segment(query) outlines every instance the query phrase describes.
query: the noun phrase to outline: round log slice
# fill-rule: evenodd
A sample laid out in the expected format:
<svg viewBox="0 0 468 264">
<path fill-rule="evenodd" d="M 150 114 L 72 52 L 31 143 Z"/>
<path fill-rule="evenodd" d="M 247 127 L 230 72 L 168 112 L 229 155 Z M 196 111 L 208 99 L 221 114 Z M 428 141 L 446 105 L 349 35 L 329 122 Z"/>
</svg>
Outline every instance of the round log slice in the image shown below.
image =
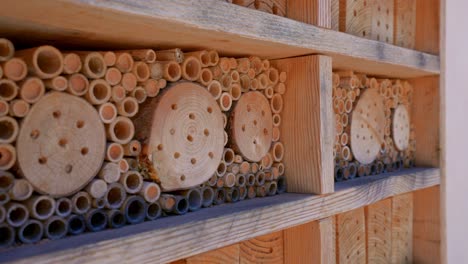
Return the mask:
<svg viewBox="0 0 468 264">
<path fill-rule="evenodd" d="M 403 105 L 399 105 L 394 112 L 392 126 L 392 130 L 394 143 L 397 149 L 401 151 L 405 150 L 409 146 L 410 126 L 410 119 L 409 114 L 407 108 Z"/>
<path fill-rule="evenodd" d="M 269 102 L 261 92 L 248 92 L 243 94 L 236 105 L 231 117 L 232 119 L 231 127 L 233 147 L 246 159 L 250 161 L 257 162 L 261 160 L 269 151 L 272 141 L 273 120 Z"/>
<path fill-rule="evenodd" d="M 352 113 L 351 122 L 351 150 L 356 160 L 363 164 L 370 164 L 375 160 L 379 152 L 384 139 L 385 117 L 383 100 L 376 89 L 367 89 L 361 96 L 355 108 Z"/>
<path fill-rule="evenodd" d="M 167 89 L 158 99 L 153 109 L 154 114 L 151 123 L 151 130 L 147 142 L 148 150 L 161 182 L 161 188 L 166 191 L 190 188 L 198 185 L 206 181 L 212 176 L 221 160 L 223 151 L 224 139 L 223 119 L 221 110 L 211 94 L 204 88 L 196 84 L 188 82 L 181 82 Z"/>
<path fill-rule="evenodd" d="M 31 108 L 30 112 L 23 121 L 17 143 L 18 161 L 25 178 L 29 181 L 38 192 L 56 197 L 71 195 L 86 185 L 98 173 L 103 161 L 106 142 L 104 127 L 96 110 L 84 99 L 63 93 L 54 92 L 45 96 Z"/>
</svg>

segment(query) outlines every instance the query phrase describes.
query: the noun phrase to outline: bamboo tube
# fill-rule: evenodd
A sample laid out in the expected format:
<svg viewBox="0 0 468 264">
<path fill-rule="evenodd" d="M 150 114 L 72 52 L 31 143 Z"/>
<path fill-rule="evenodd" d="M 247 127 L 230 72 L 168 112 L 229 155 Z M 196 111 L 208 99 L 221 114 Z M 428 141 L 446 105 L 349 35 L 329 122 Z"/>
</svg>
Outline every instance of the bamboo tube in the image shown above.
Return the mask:
<svg viewBox="0 0 468 264">
<path fill-rule="evenodd" d="M 68 223 L 68 233 L 72 235 L 77 235 L 83 233 L 85 230 L 85 224 L 84 217 L 80 215 L 77 215 L 73 214 L 69 216 L 66 219 Z"/>
<path fill-rule="evenodd" d="M 68 92 L 73 95 L 80 96 L 84 95 L 88 92 L 89 86 L 89 82 L 87 78 L 83 75 L 79 73 L 76 73 L 68 77 L 68 86 L 66 90 Z"/>
<path fill-rule="evenodd" d="M 257 75 L 261 72 L 263 68 L 263 64 L 260 58 L 254 56 L 249 58 L 250 62 L 251 68 L 252 69 L 254 70 L 256 75 Z"/>
<path fill-rule="evenodd" d="M 258 172 L 259 170 L 259 165 L 256 163 L 251 163 L 251 172 L 254 173 Z"/>
<path fill-rule="evenodd" d="M 178 48 L 174 48 L 176 49 L 165 50 L 155 51 L 157 60 L 160 61 L 174 61 L 177 63 L 182 63 L 184 60 L 184 53 Z"/>
<path fill-rule="evenodd" d="M 67 53 L 63 54 L 63 72 L 66 74 L 73 74 L 79 72 L 81 72 L 80 71 L 82 67 L 82 63 L 80 57 L 75 53 Z"/>
<path fill-rule="evenodd" d="M 151 73 L 149 68 L 147 64 L 141 61 L 138 61 L 134 63 L 134 64 L 131 71 L 134 75 L 136 78 L 137 82 L 144 82 L 150 78 Z"/>
<path fill-rule="evenodd" d="M 46 87 L 53 90 L 60 91 L 65 91 L 68 87 L 68 80 L 63 76 L 57 76 L 51 79 L 47 79 L 43 80 L 45 87 Z"/>
<path fill-rule="evenodd" d="M 233 187 L 226 190 L 226 201 L 229 202 L 234 203 L 238 201 L 239 201 L 240 197 L 240 192 L 238 187 Z"/>
<path fill-rule="evenodd" d="M 0 221 L 0 234 L 2 234 L 2 236 L 0 240 L 0 248 L 6 248 L 12 246 L 15 241 L 15 230 L 11 227 L 4 223 L 1 223 Z"/>
<path fill-rule="evenodd" d="M 217 188 L 216 190 L 215 188 L 215 193 L 213 203 L 215 205 L 219 205 L 224 203 L 226 199 L 227 194 L 225 189 L 223 188 Z"/>
<path fill-rule="evenodd" d="M 232 105 L 232 98 L 230 94 L 226 92 L 223 92 L 218 100 L 218 102 L 222 111 L 229 111 Z"/>
<path fill-rule="evenodd" d="M 238 164 L 242 163 L 244 161 L 241 155 L 236 154 L 234 158 L 234 162 Z"/>
<path fill-rule="evenodd" d="M 265 71 L 269 70 L 270 68 L 270 64 L 269 60 L 266 59 L 262 61 L 262 70 Z"/>
<path fill-rule="evenodd" d="M 138 103 L 139 104 L 140 104 L 146 101 L 147 97 L 146 91 L 143 87 L 139 86 L 138 86 L 131 92 L 131 96 L 135 98 Z"/>
<path fill-rule="evenodd" d="M 116 53 L 115 53 L 117 58 L 116 59 L 115 67 L 116 67 L 123 73 L 128 73 L 132 70 L 134 63 L 134 61 L 131 55 L 127 52 L 118 52 Z"/>
<path fill-rule="evenodd" d="M 30 77 L 25 80 L 26 81 L 21 82 L 21 88 L 19 91 L 19 97 L 29 103 L 34 103 L 40 100 L 45 93 L 45 88 L 44 84 L 42 80 L 36 77 Z"/>
<path fill-rule="evenodd" d="M 228 172 L 230 173 L 227 173 L 223 176 L 224 186 L 230 188 L 234 186 L 236 182 L 236 177 L 234 173 Z"/>
<path fill-rule="evenodd" d="M 19 91 L 19 89 L 16 83 L 10 80 L 5 79 L 1 79 L 0 82 L 0 99 L 2 99 L 6 101 L 9 101 L 15 98 L 17 95 Z"/>
<path fill-rule="evenodd" d="M 140 189 L 139 193 L 148 203 L 152 203 L 156 202 L 159 198 L 161 194 L 161 190 L 159 186 L 159 185 L 154 182 L 148 182 L 144 181 L 141 190 Z"/>
<path fill-rule="evenodd" d="M 279 127 L 273 127 L 272 134 L 272 140 L 273 142 L 277 142 L 280 138 L 280 131 Z"/>
<path fill-rule="evenodd" d="M 113 183 L 108 186 L 108 188 L 106 193 L 104 196 L 105 203 L 105 207 L 109 209 L 116 209 L 120 207 L 123 203 L 126 198 L 126 194 L 123 186 L 119 183 Z"/>
<path fill-rule="evenodd" d="M 36 243 L 40 241 L 44 233 L 44 228 L 42 223 L 36 220 L 27 220 L 17 231 L 17 236 L 19 241 L 25 244 L 31 244 Z"/>
<path fill-rule="evenodd" d="M 251 66 L 250 60 L 247 58 L 240 58 L 242 59 L 237 59 L 237 67 L 236 69 L 241 73 L 247 73 Z"/>
<path fill-rule="evenodd" d="M 110 85 L 114 86 L 120 83 L 122 79 L 122 73 L 115 67 L 108 67 L 104 78 L 109 84 Z"/>
<path fill-rule="evenodd" d="M 221 176 L 223 177 L 217 179 L 216 186 L 218 188 L 222 188 L 225 184 L 224 180 L 224 176 Z"/>
<path fill-rule="evenodd" d="M 256 77 L 257 81 L 258 79 L 259 85 L 259 89 L 264 89 L 268 87 L 270 83 L 269 82 L 268 76 L 264 73 L 261 74 Z"/>
<path fill-rule="evenodd" d="M 240 78 L 239 82 L 241 87 L 241 91 L 244 92 L 248 92 L 250 90 L 251 84 L 251 80 L 249 76 L 245 74 L 241 74 L 243 75 L 240 75 Z"/>
<path fill-rule="evenodd" d="M 137 84 L 137 78 L 134 74 L 129 72 L 130 73 L 124 73 L 122 77 L 122 79 L 120 83 L 125 89 L 126 91 L 130 92 L 134 90 L 136 88 Z"/>
<path fill-rule="evenodd" d="M 352 100 L 348 98 L 348 99 L 345 100 L 344 105 L 344 112 L 349 113 L 351 113 L 353 105 L 353 101 Z"/>
<path fill-rule="evenodd" d="M 102 179 L 106 182 L 109 183 L 113 183 L 118 181 L 120 177 L 120 174 L 119 165 L 115 163 L 108 162 L 104 162 L 102 167 L 98 174 L 98 177 Z"/>
<path fill-rule="evenodd" d="M 273 181 L 269 182 L 268 181 L 265 185 L 266 192 L 267 196 L 273 196 L 277 194 L 277 182 Z"/>
<path fill-rule="evenodd" d="M 124 52 L 130 54 L 132 58 L 136 61 L 142 61 L 148 63 L 152 63 L 156 61 L 157 57 L 157 55 L 155 51 L 151 49 L 138 49 L 134 50 L 125 50 L 120 52 Z"/>
<path fill-rule="evenodd" d="M 348 146 L 343 146 L 341 150 L 341 157 L 346 161 L 348 161 L 352 159 L 352 155 L 350 150 Z"/>
<path fill-rule="evenodd" d="M 199 210 L 202 206 L 202 202 L 203 202 L 201 190 L 197 188 L 193 188 L 191 189 L 178 192 L 181 193 L 179 194 L 185 197 L 188 203 L 188 210 L 193 212 Z"/>
<path fill-rule="evenodd" d="M 0 117 L 5 116 L 10 112 L 9 106 L 10 107 L 7 101 L 2 99 L 0 99 Z"/>
<path fill-rule="evenodd" d="M 223 152 L 222 160 L 227 166 L 231 165 L 234 161 L 235 155 L 234 151 L 230 148 L 225 148 Z"/>
<path fill-rule="evenodd" d="M 248 199 L 252 199 L 256 197 L 256 187 L 254 186 L 248 186 L 247 189 L 247 197 Z"/>
<path fill-rule="evenodd" d="M 236 174 L 236 179 L 235 186 L 242 187 L 246 186 L 246 182 L 247 180 L 246 175 L 242 174 L 238 174 L 237 176 Z"/>
<path fill-rule="evenodd" d="M 150 79 L 143 83 L 143 88 L 145 91 L 147 96 L 150 97 L 155 97 L 159 94 L 160 88 L 158 81 L 154 79 Z M 164 80 L 163 78 L 162 80 Z"/>
<path fill-rule="evenodd" d="M 229 73 L 230 69 L 231 69 L 229 61 L 229 58 L 223 57 L 219 59 L 219 63 L 218 64 L 222 72 L 222 73 L 226 74 Z"/>
<path fill-rule="evenodd" d="M 160 62 L 156 62 L 149 65 L 150 73 L 151 78 L 157 80 L 163 78 L 164 69 L 162 64 Z"/>
<path fill-rule="evenodd" d="M 210 207 L 213 203 L 215 193 L 211 187 L 205 186 L 206 187 L 202 187 L 201 191 L 202 197 L 202 207 L 207 208 L 205 207 Z"/>
<path fill-rule="evenodd" d="M 47 219 L 44 223 L 44 235 L 49 239 L 54 240 L 59 239 L 65 237 L 68 231 L 68 223 L 64 218 L 57 216 L 52 216 L 51 218 Z"/>
<path fill-rule="evenodd" d="M 207 185 L 211 187 L 212 187 L 216 186 L 218 178 L 218 176 L 216 172 L 215 174 L 213 174 L 207 182 Z"/>
<path fill-rule="evenodd" d="M 105 229 L 107 225 L 108 220 L 107 215 L 102 209 L 91 209 L 90 211 L 86 213 L 85 220 L 86 226 L 89 231 L 94 232 L 100 231 Z"/>
<path fill-rule="evenodd" d="M 193 57 L 197 59 L 201 64 L 201 67 L 207 67 L 211 65 L 211 62 L 209 52 L 205 50 L 201 50 L 201 51 L 190 52 L 188 53 L 184 53 L 185 59 L 186 59 L 189 57 Z"/>
<path fill-rule="evenodd" d="M 5 116 L 4 117 L 0 117 L 0 144 L 5 144 L 11 143 L 16 140 L 19 131 L 19 127 L 17 121 L 11 117 Z M 10 148 L 8 147 L 4 147 L 9 151 L 7 152 L 12 152 Z"/>
<path fill-rule="evenodd" d="M 105 81 L 101 79 L 91 81 L 89 88 L 86 94 L 85 93 L 85 97 L 91 104 L 95 105 L 98 105 L 106 103 L 111 97 L 112 93 L 110 85 Z"/>
<path fill-rule="evenodd" d="M 210 60 L 210 66 L 214 66 L 218 64 L 219 62 L 219 56 L 217 52 L 218 51 L 213 50 L 209 50 L 211 51 L 208 51 L 208 53 Z"/>
<path fill-rule="evenodd" d="M 275 142 L 272 147 L 272 151 L 271 155 L 272 155 L 274 161 L 277 162 L 281 162 L 283 158 L 284 154 L 284 147 L 282 143 L 280 142 Z M 272 166 L 273 165 L 269 165 L 268 168 Z"/>
<path fill-rule="evenodd" d="M 337 166 L 336 165 L 334 172 L 334 178 L 336 182 L 340 182 L 344 180 L 343 169 Z"/>
<path fill-rule="evenodd" d="M 225 74 L 221 76 L 220 80 L 219 80 L 223 91 L 229 91 L 230 88 L 232 84 L 232 79 L 230 75 L 229 74 Z"/>
<path fill-rule="evenodd" d="M 13 57 L 15 53 L 15 49 L 13 43 L 9 40 L 5 38 L 0 38 L 0 61 L 6 61 Z"/>
<path fill-rule="evenodd" d="M 240 166 L 238 164 L 234 163 L 230 165 L 227 168 L 227 172 L 230 172 L 234 174 L 238 174 L 240 170 Z"/>
<path fill-rule="evenodd" d="M 15 179 L 12 187 L 9 191 L 9 195 L 12 200 L 19 201 L 23 201 L 27 199 L 32 196 L 33 189 L 31 185 L 27 180 L 23 179 Z M 9 174 L 6 172 L 2 172 L 2 174 Z"/>
<path fill-rule="evenodd" d="M 28 71 L 33 74 L 43 79 L 47 79 L 52 78 L 59 75 L 63 70 L 63 57 L 59 50 L 51 46 L 41 46 L 35 48 L 17 51 L 15 54 L 15 56 L 23 59 L 26 63 L 28 67 Z"/>
<path fill-rule="evenodd" d="M 16 162 L 17 159 L 16 155 L 16 149 L 10 144 L 0 144 L 0 170 L 4 170 L 5 171 L 13 167 Z M 0 122 L 0 128 L 2 127 Z"/>
<path fill-rule="evenodd" d="M 208 86 L 213 80 L 213 76 L 212 72 L 208 69 L 206 68 L 202 68 L 204 69 L 201 69 L 199 77 L 197 81 L 198 82 L 203 85 L 206 86 Z"/>
<path fill-rule="evenodd" d="M 150 203 L 152 204 L 148 204 L 146 208 L 146 219 L 150 220 L 151 221 L 155 220 L 161 216 L 162 212 L 162 210 L 159 204 L 157 203 Z"/>
<path fill-rule="evenodd" d="M 174 195 L 170 194 L 163 194 L 165 193 L 161 194 L 159 201 L 159 203 L 163 211 L 168 212 L 172 212 L 174 209 L 176 205 L 176 198 Z"/>
<path fill-rule="evenodd" d="M 347 132 L 343 132 L 340 137 L 340 143 L 343 147 L 344 146 L 348 145 L 349 141 L 349 137 Z"/>
<path fill-rule="evenodd" d="M 111 124 L 107 125 L 107 135 L 108 139 L 120 144 L 127 144 L 133 138 L 135 131 L 135 129 L 133 123 L 129 118 L 121 116 L 118 116 Z"/>
<path fill-rule="evenodd" d="M 229 58 L 229 65 L 231 70 L 235 70 L 237 68 L 238 64 L 236 59 L 234 58 Z"/>
<path fill-rule="evenodd" d="M 126 160 L 129 166 L 129 169 L 133 170 L 137 170 L 139 165 L 138 161 L 136 159 L 132 158 L 128 158 L 124 159 Z"/>
<path fill-rule="evenodd" d="M 268 77 L 268 79 L 271 85 L 276 85 L 279 81 L 279 73 L 277 69 L 273 68 L 269 68 L 267 72 L 266 73 Z"/>
<path fill-rule="evenodd" d="M 126 220 L 125 216 L 121 211 L 117 210 L 110 210 L 105 213 L 107 213 L 108 225 L 111 228 L 120 228 L 126 225 Z"/>
<path fill-rule="evenodd" d="M 163 70 L 163 78 L 167 80 L 167 81 L 174 82 L 178 81 L 182 76 L 182 69 L 180 65 L 174 61 L 168 61 L 166 62 L 160 62 L 161 65 Z"/>
<path fill-rule="evenodd" d="M 142 188 L 143 186 L 143 178 L 139 172 L 137 171 L 128 171 L 128 172 L 121 175 L 119 181 L 122 185 L 127 193 L 134 194 L 138 193 Z"/>
<path fill-rule="evenodd" d="M 94 199 L 93 198 L 91 204 L 93 208 L 96 208 L 101 209 L 105 208 L 106 203 L 104 197 L 100 198 Z"/>
<path fill-rule="evenodd" d="M 265 177 L 265 181 L 272 181 L 273 179 L 273 173 L 272 175 L 271 170 L 266 170 L 264 171 Z"/>
<path fill-rule="evenodd" d="M 235 101 L 239 100 L 242 94 L 241 88 L 239 84 L 235 83 L 237 84 L 232 84 L 230 88 L 229 93 L 231 96 L 233 101 Z"/>
<path fill-rule="evenodd" d="M 239 83 L 240 81 L 240 76 L 238 71 L 236 70 L 232 70 L 229 75 L 231 79 L 232 82 L 235 83 Z"/>
<path fill-rule="evenodd" d="M 255 189 L 257 198 L 258 197 L 265 197 L 267 195 L 267 191 L 264 185 L 260 186 L 257 186 Z"/>
<path fill-rule="evenodd" d="M 5 171 L 0 171 L 0 193 L 4 193 L 7 192 L 12 189 L 15 183 L 15 179 L 13 175 L 9 172 Z M 0 155 L 0 156 L 4 156 L 2 155 Z"/>
<path fill-rule="evenodd" d="M 68 198 L 63 197 L 56 200 L 55 213 L 57 216 L 62 217 L 66 217 L 70 215 L 72 211 L 72 203 L 70 199 Z"/>
<path fill-rule="evenodd" d="M 21 226 L 26 222 L 29 217 L 29 212 L 25 205 L 18 203 L 9 203 L 5 205 L 6 215 L 6 219 L 5 219 L 8 224 L 13 227 L 17 227 Z"/>
<path fill-rule="evenodd" d="M 271 108 L 273 113 L 276 114 L 280 113 L 282 111 L 283 107 L 283 100 L 281 95 L 277 93 L 275 93 L 272 98 L 271 101 Z"/>
<path fill-rule="evenodd" d="M 256 90 L 260 89 L 260 84 L 258 79 L 251 79 L 250 86 L 251 89 L 255 91 Z"/>
<path fill-rule="evenodd" d="M 99 52 L 103 57 L 105 65 L 109 67 L 113 66 L 115 65 L 117 60 L 117 56 L 114 52 L 110 51 L 102 51 L 100 52 Z"/>
<path fill-rule="evenodd" d="M 223 75 L 223 73 L 219 65 L 215 65 L 217 66 L 210 67 L 208 68 L 211 72 L 214 80 L 220 80 Z"/>
<path fill-rule="evenodd" d="M 0 206 L 2 206 L 8 203 L 9 201 L 10 203 L 10 198 L 7 192 L 0 192 Z"/>
<path fill-rule="evenodd" d="M 101 179 L 94 179 L 87 185 L 85 189 L 88 194 L 92 197 L 97 199 L 103 197 L 107 191 L 107 185 L 105 181 Z"/>
<path fill-rule="evenodd" d="M 125 216 L 126 219 L 129 224 L 135 224 L 143 222 L 146 216 L 146 207 L 147 205 L 142 197 L 138 196 L 131 196 L 127 197 L 122 206 L 121 211 Z"/>
<path fill-rule="evenodd" d="M 107 143 L 105 159 L 106 160 L 117 163 L 119 161 L 123 158 L 124 154 L 122 145 L 114 142 L 110 143 Z"/>
<path fill-rule="evenodd" d="M 107 70 L 107 66 L 103 56 L 98 52 L 77 52 L 77 53 L 80 57 L 82 61 L 82 65 L 81 72 L 87 77 L 91 79 L 96 79 L 103 78 L 105 75 Z"/>
<path fill-rule="evenodd" d="M 274 87 L 273 91 L 279 94 L 282 95 L 286 92 L 286 85 L 285 87 L 284 83 L 279 83 L 275 86 Z"/>
<path fill-rule="evenodd" d="M 284 164 L 282 163 L 274 163 L 272 167 L 275 168 L 277 168 L 279 176 L 280 176 L 284 175 L 285 169 Z"/>
<path fill-rule="evenodd" d="M 130 166 L 127 161 L 126 159 L 121 159 L 118 163 L 120 173 L 125 173 L 129 171 L 130 167 Z"/>
<path fill-rule="evenodd" d="M 132 140 L 127 144 L 123 145 L 124 153 L 125 156 L 131 156 L 138 157 L 141 152 L 142 146 L 141 148 L 141 143 L 137 140 Z"/>
<path fill-rule="evenodd" d="M 242 174 L 247 174 L 251 169 L 250 163 L 246 161 L 243 161 L 239 166 L 239 172 Z"/>
<path fill-rule="evenodd" d="M 259 186 L 264 185 L 265 181 L 265 173 L 262 171 L 260 171 L 256 173 L 255 178 L 255 186 Z"/>
<path fill-rule="evenodd" d="M 108 103 L 106 103 L 99 105 L 98 109 L 98 113 L 100 118 L 103 123 L 108 124 L 112 123 L 117 117 L 117 110 L 116 106 L 112 103 L 106 102 Z"/>
<path fill-rule="evenodd" d="M 28 72 L 28 68 L 25 62 L 25 61 L 20 58 L 12 58 L 7 61 L 1 63 L 0 65 L 2 66 L 3 72 L 4 77 L 5 77 L 13 81 L 19 81 L 25 78 Z"/>
<path fill-rule="evenodd" d="M 91 207 L 91 198 L 89 194 L 83 191 L 81 191 L 72 196 L 71 200 L 72 202 L 72 209 L 73 213 L 79 214 L 83 214 L 87 212 Z"/>
<path fill-rule="evenodd" d="M 139 105 L 137 99 L 133 97 L 126 97 L 120 102 L 116 103 L 117 111 L 119 115 L 126 117 L 131 117 L 135 116 L 138 112 L 139 108 Z"/>
<path fill-rule="evenodd" d="M 271 154 L 269 153 L 268 153 L 262 158 L 261 163 L 262 170 L 263 169 L 268 169 L 272 166 L 273 162 L 273 158 Z"/>
<path fill-rule="evenodd" d="M 125 97 L 126 99 L 126 92 L 124 87 L 120 85 L 119 85 L 112 87 L 111 96 L 112 101 L 118 103 L 116 102 L 121 102 Z"/>
<path fill-rule="evenodd" d="M 278 114 L 273 114 L 273 126 L 278 127 L 280 126 L 281 122 L 281 116 Z"/>
<path fill-rule="evenodd" d="M 267 99 L 272 99 L 274 94 L 274 91 L 272 87 L 270 86 L 269 86 L 264 89 L 264 93 L 265 97 L 269 98 Z"/>
<path fill-rule="evenodd" d="M 344 127 L 348 126 L 349 122 L 349 115 L 347 114 L 342 114 L 339 119 L 339 121 L 342 125 Z"/>
<path fill-rule="evenodd" d="M 175 202 L 174 206 L 171 212 L 172 213 L 180 215 L 182 215 L 188 212 L 189 206 L 189 204 L 185 196 L 176 195 L 174 196 Z"/>
<path fill-rule="evenodd" d="M 207 88 L 210 93 L 214 98 L 216 100 L 220 99 L 222 93 L 222 89 L 221 85 L 218 81 L 214 80 L 208 85 L 208 88 Z"/>
</svg>

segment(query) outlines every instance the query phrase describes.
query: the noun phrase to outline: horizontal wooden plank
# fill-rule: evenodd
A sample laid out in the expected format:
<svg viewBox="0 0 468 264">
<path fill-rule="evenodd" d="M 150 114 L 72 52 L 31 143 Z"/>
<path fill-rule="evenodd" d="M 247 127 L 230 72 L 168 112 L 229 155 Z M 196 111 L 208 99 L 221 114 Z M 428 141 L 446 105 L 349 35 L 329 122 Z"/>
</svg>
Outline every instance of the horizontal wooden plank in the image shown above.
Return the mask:
<svg viewBox="0 0 468 264">
<path fill-rule="evenodd" d="M 268 58 L 283 58 L 314 54 L 324 54 L 332 56 L 335 68 L 348 69 L 377 75 L 403 78 L 439 74 L 440 70 L 439 56 L 437 56 L 318 27 L 277 16 L 216 0 L 161 0 L 157 1 L 135 0 L 44 0 L 26 1 L 4 0 L 0 12 L 0 35 L 8 37 L 27 46 L 33 43 L 51 43 L 69 48 L 108 48 L 112 49 L 146 47 L 162 48 L 167 47 L 180 47 L 184 49 L 192 49 L 209 48 L 218 50 L 224 54 L 237 56 L 256 55 Z"/>
<path fill-rule="evenodd" d="M 150 262 L 155 263 L 162 263 L 180 259 L 287 228 L 355 209 L 395 195 L 433 186 L 440 184 L 440 170 L 435 168 L 416 168 L 397 173 L 363 178 L 338 184 L 335 189 L 335 193 L 327 195 L 285 194 L 218 206 L 181 216 L 163 218 L 156 221 L 125 227 L 118 230 L 109 230 L 72 237 L 56 241 L 46 241 L 37 245 L 27 245 L 0 252 L 0 262 L 29 263 L 56 263 L 66 262 L 72 259 L 77 263 L 118 263 L 122 261 L 136 263 Z"/>
</svg>

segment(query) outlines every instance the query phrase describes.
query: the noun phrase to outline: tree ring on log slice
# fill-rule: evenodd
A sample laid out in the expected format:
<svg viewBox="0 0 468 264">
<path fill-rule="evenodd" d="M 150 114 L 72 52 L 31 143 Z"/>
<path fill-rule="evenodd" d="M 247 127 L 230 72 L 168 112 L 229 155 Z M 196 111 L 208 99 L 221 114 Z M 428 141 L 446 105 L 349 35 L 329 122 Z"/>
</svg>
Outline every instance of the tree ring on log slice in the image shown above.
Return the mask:
<svg viewBox="0 0 468 264">
<path fill-rule="evenodd" d="M 241 96 L 232 114 L 232 122 L 231 127 L 233 147 L 246 159 L 253 162 L 259 162 L 269 151 L 272 141 L 273 119 L 269 102 L 263 94 L 259 92 L 247 92 Z"/>
<path fill-rule="evenodd" d="M 23 121 L 17 143 L 18 161 L 25 178 L 29 181 L 38 192 L 56 197 L 71 195 L 85 186 L 97 173 L 100 169 L 105 155 L 106 140 L 104 127 L 96 110 L 84 99 L 63 93 L 53 92 L 45 96 L 32 107 L 29 113 Z"/>
<path fill-rule="evenodd" d="M 405 150 L 409 146 L 410 126 L 410 119 L 409 114 L 407 108 L 403 105 L 399 105 L 394 112 L 392 126 L 392 131 L 394 143 L 397 149 L 401 151 Z"/>
<path fill-rule="evenodd" d="M 375 160 L 381 148 L 381 145 L 384 141 L 385 116 L 384 111 L 384 104 L 382 98 L 379 94 L 377 89 L 367 89 L 361 96 L 355 108 L 352 113 L 351 124 L 351 150 L 356 160 L 363 164 L 370 164 Z"/>
<path fill-rule="evenodd" d="M 161 187 L 164 191 L 168 191 L 191 188 L 208 180 L 216 170 L 222 158 L 224 139 L 223 119 L 221 110 L 211 94 L 204 88 L 196 84 L 188 82 L 181 82 L 166 90 L 158 100 L 154 113 L 148 145 L 148 151 L 152 156 L 153 165 L 161 182 Z"/>
</svg>

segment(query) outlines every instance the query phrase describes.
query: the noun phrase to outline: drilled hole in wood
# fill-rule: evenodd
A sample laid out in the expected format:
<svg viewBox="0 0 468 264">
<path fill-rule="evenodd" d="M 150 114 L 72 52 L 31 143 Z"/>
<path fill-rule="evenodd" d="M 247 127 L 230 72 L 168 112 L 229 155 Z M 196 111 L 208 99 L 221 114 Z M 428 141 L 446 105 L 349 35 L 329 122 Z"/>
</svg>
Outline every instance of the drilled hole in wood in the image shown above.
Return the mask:
<svg viewBox="0 0 468 264">
<path fill-rule="evenodd" d="M 254 120 L 253 123 L 256 127 L 257 124 L 257 120 Z"/>
<path fill-rule="evenodd" d="M 366 31 L 363 31 L 362 34 L 364 38 L 366 35 Z"/>
<path fill-rule="evenodd" d="M 204 134 L 205 136 L 209 136 L 209 130 L 208 129 L 204 129 Z"/>
<path fill-rule="evenodd" d="M 39 163 L 42 164 L 46 164 L 47 162 L 47 158 L 45 157 L 40 157 L 38 160 Z"/>
<path fill-rule="evenodd" d="M 60 118 L 61 114 L 61 112 L 57 110 L 58 111 L 54 111 L 52 114 L 54 118 Z"/>
<path fill-rule="evenodd" d="M 184 181 L 186 179 L 185 175 L 181 175 L 180 178 L 181 181 Z"/>
<path fill-rule="evenodd" d="M 163 150 L 163 145 L 161 144 L 160 143 L 157 147 L 157 148 L 159 151 Z"/>
<path fill-rule="evenodd" d="M 214 157 L 214 156 L 213 152 L 209 152 L 208 155 L 212 160 Z"/>
<path fill-rule="evenodd" d="M 64 138 L 60 139 L 58 143 L 60 145 L 58 146 L 65 147 L 68 142 L 68 140 Z"/>
<path fill-rule="evenodd" d="M 242 131 L 245 132 L 245 125 L 242 125 Z"/>
<path fill-rule="evenodd" d="M 188 134 L 187 139 L 189 142 L 193 142 L 194 139 L 193 138 L 190 134 L 189 136 Z"/>
<path fill-rule="evenodd" d="M 191 164 L 195 165 L 197 161 L 195 160 L 197 159 L 193 158 L 191 160 Z"/>
<path fill-rule="evenodd" d="M 170 134 L 173 135 L 175 134 L 175 129 L 173 128 L 171 129 L 170 130 Z"/>
<path fill-rule="evenodd" d="M 83 122 L 85 121 L 79 120 L 76 122 L 76 127 L 79 128 L 83 128 L 85 123 Z"/>
<path fill-rule="evenodd" d="M 88 154 L 89 150 L 87 147 L 83 147 L 81 150 L 81 154 L 84 155 Z"/>
<path fill-rule="evenodd" d="M 65 166 L 65 172 L 69 174 L 72 172 L 73 166 L 70 164 L 69 164 Z"/>
<path fill-rule="evenodd" d="M 172 104 L 171 107 L 172 110 L 176 110 L 177 108 L 177 104 Z"/>
<path fill-rule="evenodd" d="M 192 113 L 190 113 L 189 116 L 190 119 L 193 120 L 195 119 L 195 115 Z"/>
<path fill-rule="evenodd" d="M 268 135 L 268 130 L 269 129 L 265 128 L 263 130 L 264 135 Z"/>
<path fill-rule="evenodd" d="M 213 111 L 211 107 L 208 107 L 207 110 L 208 113 L 212 113 L 212 111 Z"/>
<path fill-rule="evenodd" d="M 39 130 L 33 130 L 30 135 L 32 137 L 30 138 L 36 139 L 38 138 L 40 134 Z"/>
<path fill-rule="evenodd" d="M 177 159 L 180 157 L 180 153 L 179 152 L 175 152 L 174 154 L 174 158 Z"/>
<path fill-rule="evenodd" d="M 357 11 L 355 10 L 353 10 L 353 14 L 356 18 L 357 14 Z"/>
</svg>

